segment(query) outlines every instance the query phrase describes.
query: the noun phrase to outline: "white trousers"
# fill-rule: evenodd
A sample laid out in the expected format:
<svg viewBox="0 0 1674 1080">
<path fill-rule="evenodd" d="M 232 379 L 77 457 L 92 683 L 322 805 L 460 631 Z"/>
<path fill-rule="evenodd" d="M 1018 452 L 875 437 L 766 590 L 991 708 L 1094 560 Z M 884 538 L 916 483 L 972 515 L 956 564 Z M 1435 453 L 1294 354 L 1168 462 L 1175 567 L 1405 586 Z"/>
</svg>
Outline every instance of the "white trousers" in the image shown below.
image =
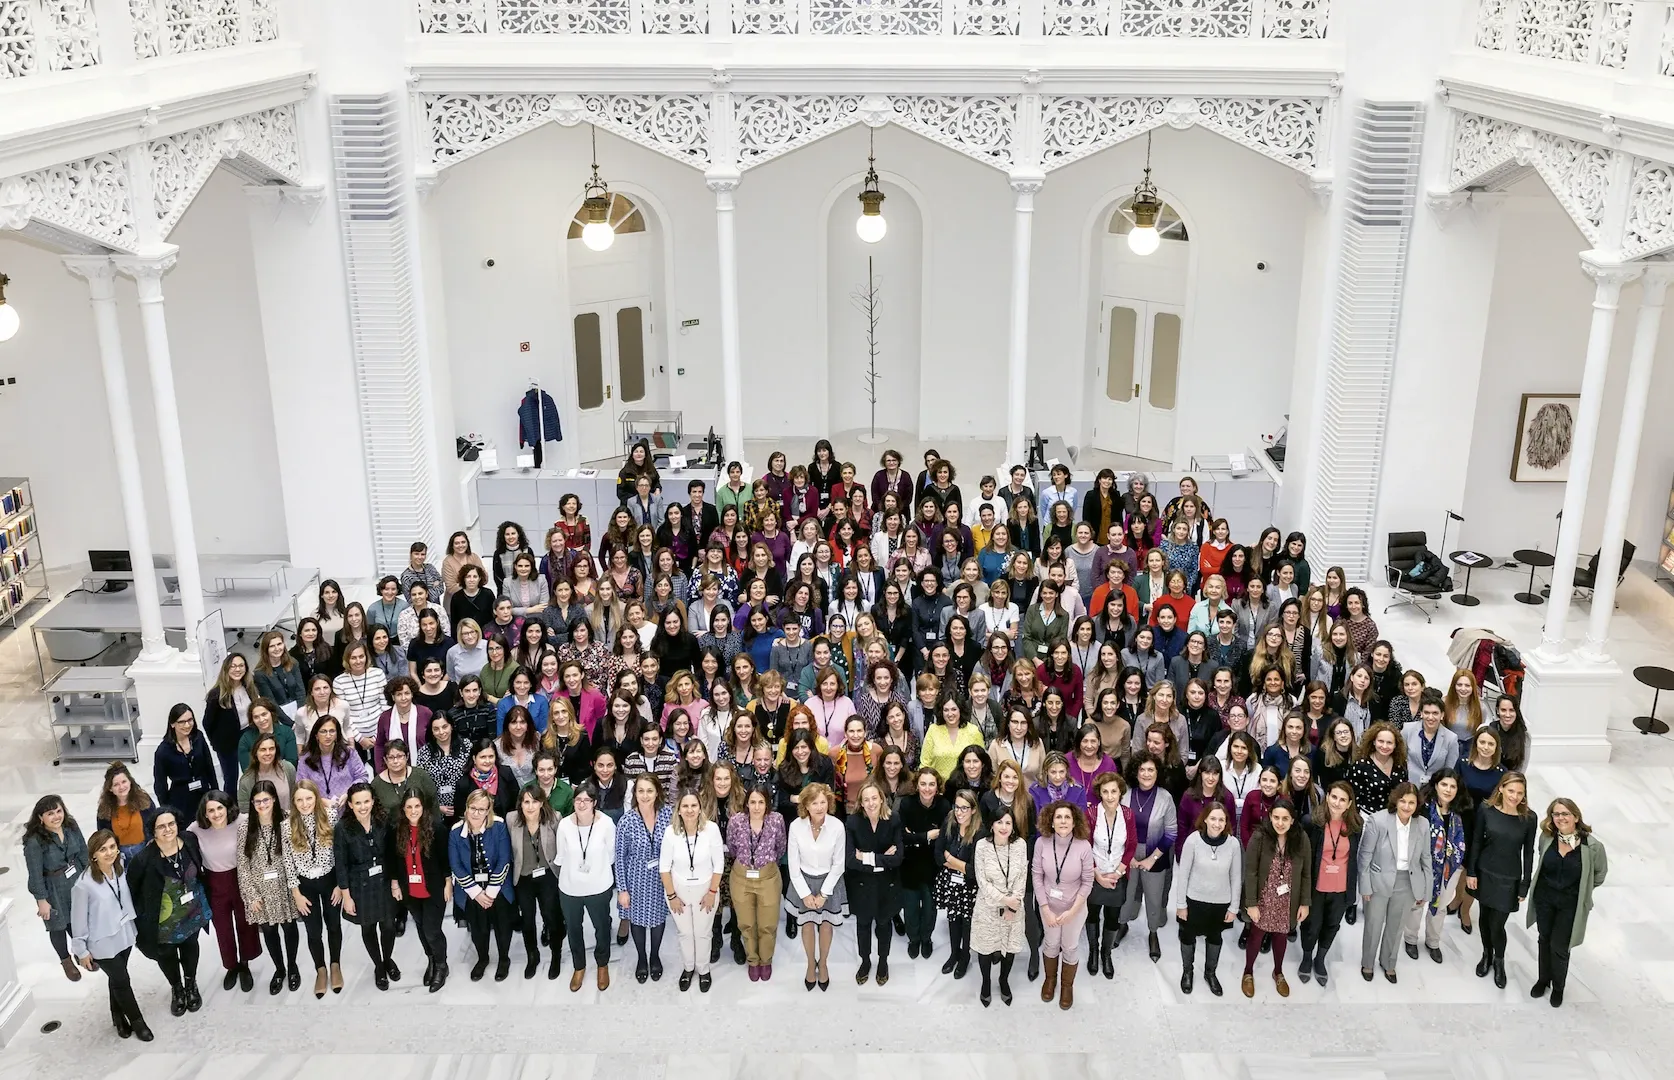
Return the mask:
<svg viewBox="0 0 1674 1080">
<path fill-rule="evenodd" d="M 676 927 L 681 951 L 683 971 L 695 971 L 699 974 L 708 974 L 711 970 L 709 960 L 715 910 L 703 911 L 700 904 L 708 890 L 711 875 L 705 873 L 698 882 L 690 882 L 675 876 L 674 891 L 684 904 L 684 911 L 669 915 Z"/>
</svg>

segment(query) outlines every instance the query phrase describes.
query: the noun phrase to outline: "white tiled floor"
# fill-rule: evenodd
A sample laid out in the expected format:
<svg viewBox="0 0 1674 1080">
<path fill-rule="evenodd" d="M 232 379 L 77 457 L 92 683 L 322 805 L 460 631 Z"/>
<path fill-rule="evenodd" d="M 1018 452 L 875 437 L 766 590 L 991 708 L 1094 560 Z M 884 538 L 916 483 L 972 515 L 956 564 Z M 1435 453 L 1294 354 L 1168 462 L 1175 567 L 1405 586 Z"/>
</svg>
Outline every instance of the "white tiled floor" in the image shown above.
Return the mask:
<svg viewBox="0 0 1674 1080">
<path fill-rule="evenodd" d="M 781 940 L 779 975 L 769 984 L 752 984 L 724 958 L 710 995 L 679 994 L 671 977 L 642 987 L 617 963 L 610 992 L 568 993 L 566 980 L 524 982 L 516 962 L 512 982 L 471 984 L 463 976 L 469 944 L 453 933 L 454 980 L 439 998 L 417 986 L 418 949 L 410 934 L 397 948 L 411 975 L 388 995 L 373 989 L 357 939 L 344 943 L 350 985 L 343 996 L 316 1003 L 306 992 L 269 998 L 261 964 L 257 994 L 222 993 L 212 947 L 205 947 L 204 1010 L 179 1021 L 168 1016 L 163 979 L 147 964 L 138 965 L 141 999 L 159 1036 L 148 1048 L 117 1040 L 108 1025 L 100 979 L 68 984 L 26 910 L 13 922 L 13 944 L 38 1004 L 27 1035 L 0 1056 L 0 1077 L 113 1076 L 123 1080 L 273 1078 L 364 1069 L 373 1063 L 386 1077 L 725 1077 L 928 1076 L 1176 1077 L 1183 1080 L 1424 1077 L 1493 1080 L 1648 1080 L 1674 1073 L 1674 936 L 1666 913 L 1674 907 L 1674 875 L 1664 831 L 1674 819 L 1674 744 L 1634 732 L 1628 721 L 1649 707 L 1649 693 L 1625 676 L 1608 703 L 1615 757 L 1607 766 L 1568 767 L 1535 761 L 1534 801 L 1562 792 L 1576 797 L 1612 853 L 1610 882 L 1599 894 L 1586 945 L 1576 954 L 1568 1003 L 1559 1013 L 1525 995 L 1534 973 L 1531 935 L 1514 924 L 1505 992 L 1471 974 L 1479 940 L 1449 925 L 1443 965 L 1401 959 L 1399 986 L 1353 978 L 1360 934 L 1347 927 L 1332 958 L 1337 976 L 1326 991 L 1293 979 L 1290 1000 L 1276 998 L 1262 963 L 1254 1003 L 1238 994 L 1232 941 L 1221 962 L 1226 998 L 1178 992 L 1179 954 L 1168 930 L 1161 964 L 1150 964 L 1137 934 L 1118 953 L 1116 979 L 1080 978 L 1073 1012 L 1045 1006 L 1019 974 L 1015 1006 L 979 1007 L 975 972 L 958 982 L 939 973 L 946 943 L 931 961 L 910 961 L 897 947 L 890 986 L 855 988 L 853 934 L 840 935 L 829 994 L 804 995 L 799 948 Z M 38 794 L 58 790 L 89 821 L 100 769 L 54 767 L 26 633 L 0 640 L 0 823 L 0 894 L 27 902 L 17 836 Z M 1537 640 L 1541 613 L 1508 600 L 1522 586 L 1513 572 L 1483 572 L 1472 578 L 1484 606 L 1469 611 L 1444 603 L 1432 626 L 1405 609 L 1378 618 L 1405 663 L 1442 677 L 1447 641 L 1461 614 L 1525 643 Z M 1674 596 L 1635 572 L 1623 590 L 1612 650 L 1624 668 L 1674 658 Z M 63 1024 L 53 1035 L 35 1033 L 49 1019 Z"/>
</svg>

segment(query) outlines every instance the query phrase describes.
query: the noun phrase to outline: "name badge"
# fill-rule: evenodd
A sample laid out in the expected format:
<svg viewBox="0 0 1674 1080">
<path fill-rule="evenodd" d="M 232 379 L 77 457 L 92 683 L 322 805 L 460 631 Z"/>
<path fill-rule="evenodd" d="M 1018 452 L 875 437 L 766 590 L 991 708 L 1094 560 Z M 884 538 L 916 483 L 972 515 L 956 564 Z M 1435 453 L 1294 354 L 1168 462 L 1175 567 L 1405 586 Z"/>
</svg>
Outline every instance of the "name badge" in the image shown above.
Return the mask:
<svg viewBox="0 0 1674 1080">
<path fill-rule="evenodd" d="M 1047 655 L 1048 649 L 1048 644 L 1042 644 L 1037 647 L 1037 654 L 1043 656 Z"/>
<path fill-rule="evenodd" d="M 761 872 L 759 869 L 747 868 L 745 871 L 745 875 L 748 880 L 758 880 L 761 876 Z"/>
<path fill-rule="evenodd" d="M 382 866 L 378 863 L 373 863 L 368 868 L 367 873 L 369 877 L 374 876 L 378 876 L 382 874 Z"/>
<path fill-rule="evenodd" d="M 684 875 L 685 880 L 692 882 L 696 882 L 700 880 L 700 875 L 694 868 Z"/>
<path fill-rule="evenodd" d="M 1336 874 L 1341 873 L 1343 869 L 1342 866 L 1328 863 L 1324 867 L 1326 874 Z"/>
<path fill-rule="evenodd" d="M 536 878 L 543 877 L 546 873 L 546 869 L 543 865 L 534 869 L 531 874 L 531 877 Z"/>
<path fill-rule="evenodd" d="M 938 640 L 939 636 L 939 632 L 933 631 L 926 631 L 925 636 L 926 640 L 933 641 Z"/>
<path fill-rule="evenodd" d="M 645 864 L 647 870 L 656 871 L 659 869 L 659 860 L 655 859 L 649 859 Z"/>
<path fill-rule="evenodd" d="M 474 876 L 474 882 L 478 884 L 485 884 L 488 880 L 488 875 L 485 873 L 479 873 Z"/>
<path fill-rule="evenodd" d="M 408 882 L 411 884 L 422 884 L 424 880 L 422 874 L 408 874 Z"/>
<path fill-rule="evenodd" d="M 280 875 L 278 871 L 268 871 L 263 874 L 263 879 L 269 881 L 279 880 Z"/>
<path fill-rule="evenodd" d="M 64 878 L 67 884 L 73 882 L 79 873 L 79 868 L 67 865 L 64 870 Z"/>
<path fill-rule="evenodd" d="M 1290 890 L 1288 883 L 1278 885 L 1276 892 L 1278 895 L 1283 896 L 1288 894 Z"/>
<path fill-rule="evenodd" d="M 1047 891 L 1050 898 L 1059 900 L 1063 899 L 1065 894 L 1061 889 L 1054 888 Z"/>
<path fill-rule="evenodd" d="M 885 868 L 878 865 L 874 865 L 872 869 L 874 873 L 883 872 Z"/>
</svg>

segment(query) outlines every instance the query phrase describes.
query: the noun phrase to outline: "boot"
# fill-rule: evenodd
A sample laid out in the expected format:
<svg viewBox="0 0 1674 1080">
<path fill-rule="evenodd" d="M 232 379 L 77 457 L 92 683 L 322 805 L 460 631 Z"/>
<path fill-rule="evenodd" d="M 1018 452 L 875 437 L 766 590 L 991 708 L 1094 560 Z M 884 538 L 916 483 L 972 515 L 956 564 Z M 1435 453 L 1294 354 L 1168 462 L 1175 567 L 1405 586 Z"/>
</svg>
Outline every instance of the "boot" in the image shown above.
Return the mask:
<svg viewBox="0 0 1674 1080">
<path fill-rule="evenodd" d="M 957 953 L 957 962 L 952 976 L 956 979 L 963 979 L 968 972 L 970 960 L 970 952 L 968 944 L 962 944 Z"/>
<path fill-rule="evenodd" d="M 1482 956 L 1475 968 L 1475 974 L 1480 978 L 1487 977 L 1491 971 L 1493 962 L 1492 949 L 1485 941 Z"/>
<path fill-rule="evenodd" d="M 1012 1003 L 1013 997 L 1009 982 L 1009 978 L 1015 958 L 1013 954 L 1000 955 L 999 990 L 1002 1002 L 1009 1007 Z"/>
<path fill-rule="evenodd" d="M 1221 953 L 1222 945 L 1219 940 L 1207 940 L 1205 944 L 1205 963 L 1203 974 L 1205 984 L 1210 990 L 1212 994 L 1218 997 L 1224 992 L 1217 976 L 1218 961 Z"/>
<path fill-rule="evenodd" d="M 1085 924 L 1089 974 L 1095 976 L 1099 974 L 1101 961 L 1098 949 L 1100 938 L 1100 909 L 1095 907 L 1089 909 L 1089 916 Z"/>
<path fill-rule="evenodd" d="M 731 949 L 735 965 L 744 965 L 747 960 L 746 951 L 742 939 L 740 930 L 735 926 L 730 932 Z"/>
<path fill-rule="evenodd" d="M 1497 954 L 1493 959 L 1492 966 L 1494 983 L 1497 988 L 1504 989 L 1508 983 L 1503 954 Z"/>
<path fill-rule="evenodd" d="M 1110 926 L 1108 921 L 1102 932 L 1100 947 L 1100 960 L 1104 976 L 1108 980 L 1112 980 L 1114 976 L 1114 970 L 1112 960 L 1112 953 L 1116 945 L 1119 933 L 1119 926 Z"/>
<path fill-rule="evenodd" d="M 1193 991 L 1196 944 L 1195 939 L 1189 939 L 1182 937 L 1180 943 L 1182 959 L 1182 975 L 1180 984 L 1182 992 L 1189 995 Z"/>
<path fill-rule="evenodd" d="M 434 959 L 427 958 L 427 963 L 423 974 L 422 983 L 428 990 L 433 981 L 436 964 Z"/>
<path fill-rule="evenodd" d="M 186 1005 L 189 1012 L 195 1012 L 202 1008 L 202 999 L 194 978 L 186 978 L 183 987 L 186 1000 Z"/>
<path fill-rule="evenodd" d="M 1073 1005 L 1073 987 L 1078 965 L 1065 963 L 1062 967 L 1062 975 L 1061 994 L 1059 1004 L 1061 1010 L 1069 1010 Z"/>
<path fill-rule="evenodd" d="M 448 975 L 449 969 L 444 959 L 437 962 L 432 974 L 432 979 L 428 990 L 432 993 L 439 992 L 445 985 Z"/>
<path fill-rule="evenodd" d="M 1057 992 L 1059 961 L 1057 957 L 1043 957 L 1043 963 L 1044 977 L 1041 992 L 1041 1000 L 1048 1003 L 1052 1001 Z"/>
<path fill-rule="evenodd" d="M 171 992 L 171 998 L 170 1011 L 173 1016 L 179 1017 L 185 1015 L 187 1010 L 184 990 L 180 987 L 172 987 Z"/>
<path fill-rule="evenodd" d="M 72 982 L 79 982 L 81 978 L 81 970 L 74 960 L 68 957 L 61 958 L 61 965 L 67 979 Z"/>
<path fill-rule="evenodd" d="M 990 954 L 979 954 L 978 959 L 981 981 L 979 1000 L 985 1008 L 991 1006 L 992 994 L 992 988 L 991 979 L 993 962 Z"/>
<path fill-rule="evenodd" d="M 111 1009 L 111 1016 L 113 1024 L 120 1038 L 127 1039 L 133 1035 L 133 1027 L 125 1014 L 113 1005 Z"/>
<path fill-rule="evenodd" d="M 1027 981 L 1033 982 L 1041 973 L 1041 955 L 1038 945 L 1031 945 L 1029 961 L 1026 973 Z"/>
</svg>

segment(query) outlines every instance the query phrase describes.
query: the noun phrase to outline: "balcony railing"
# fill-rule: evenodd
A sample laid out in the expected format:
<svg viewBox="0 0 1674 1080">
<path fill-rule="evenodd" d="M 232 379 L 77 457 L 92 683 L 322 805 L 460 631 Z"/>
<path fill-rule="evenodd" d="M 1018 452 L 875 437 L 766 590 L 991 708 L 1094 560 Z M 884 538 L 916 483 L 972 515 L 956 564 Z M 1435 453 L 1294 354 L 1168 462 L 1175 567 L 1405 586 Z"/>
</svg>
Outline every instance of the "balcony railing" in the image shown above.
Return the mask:
<svg viewBox="0 0 1674 1080">
<path fill-rule="evenodd" d="M 243 45 L 277 40 L 278 34 L 277 0 L 128 0 L 133 29 L 135 54 L 138 59 L 212 51 Z"/>
<path fill-rule="evenodd" d="M 0 80 L 20 78 L 46 72 L 69 70 L 97 65 L 100 61 L 98 34 L 92 0 L 0 0 Z"/>
<path fill-rule="evenodd" d="M 1621 70 L 1628 69 L 1634 45 L 1635 4 L 1618 0 L 1478 0 L 1474 45 L 1488 51 Z M 1661 57 L 1654 69 L 1669 75 L 1670 44 L 1666 28 L 1661 35 Z M 1654 16 L 1666 20 L 1667 12 Z"/>
<path fill-rule="evenodd" d="M 943 36 L 1098 36 L 1227 39 L 1324 39 L 1328 31 L 1330 0 L 416 0 L 421 34 L 504 34 L 703 35 L 728 32 L 743 35 Z"/>
</svg>

